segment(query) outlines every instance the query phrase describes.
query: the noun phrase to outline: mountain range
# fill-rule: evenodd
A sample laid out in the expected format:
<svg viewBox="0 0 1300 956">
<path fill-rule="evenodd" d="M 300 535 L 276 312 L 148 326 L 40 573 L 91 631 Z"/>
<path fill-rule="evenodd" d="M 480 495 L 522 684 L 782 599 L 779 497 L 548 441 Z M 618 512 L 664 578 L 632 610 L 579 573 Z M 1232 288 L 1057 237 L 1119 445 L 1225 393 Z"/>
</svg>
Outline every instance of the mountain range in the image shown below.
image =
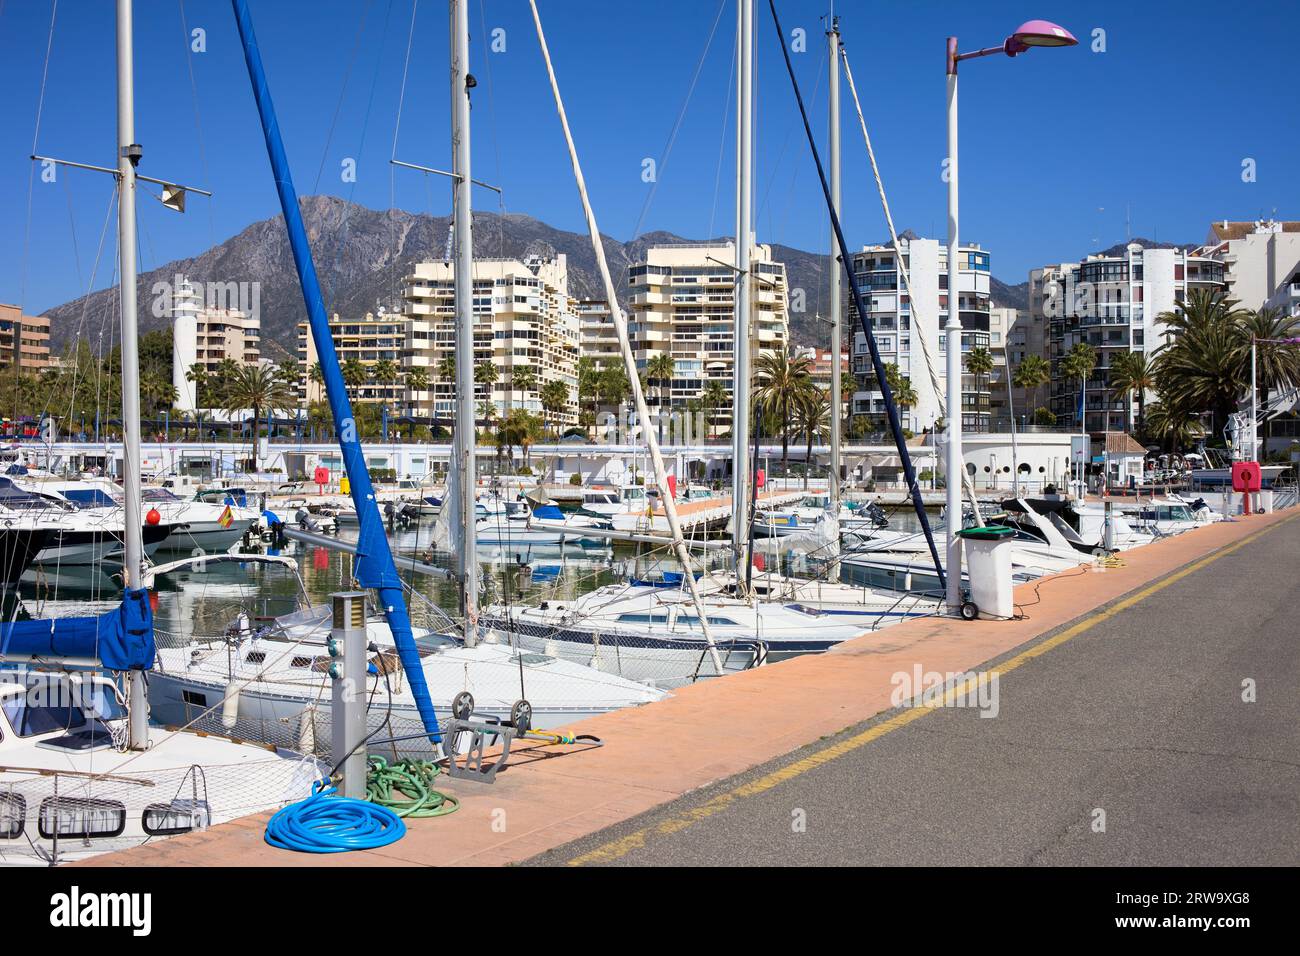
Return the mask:
<svg viewBox="0 0 1300 956">
<path fill-rule="evenodd" d="M 301 207 L 329 311 L 345 315 L 401 308 L 401 281 L 417 262 L 445 257 L 450 219 L 396 209 L 377 211 L 329 195 L 304 196 Z M 139 276 L 140 330 L 160 328 L 169 322 L 167 309 L 155 308 L 157 283 L 172 283 L 179 273 L 194 282 L 258 282 L 264 356 L 276 362 L 296 348 L 296 326 L 306 316 L 281 216 L 277 216 L 256 223 L 198 256 L 173 261 Z M 474 213 L 474 255 L 496 257 L 566 254 L 568 263 L 570 294 L 580 298 L 603 298 L 593 252 L 587 235 L 560 230 L 525 214 Z M 822 345 L 828 329 L 816 316 L 826 311 L 827 256 L 773 243 L 773 258 L 786 264 L 789 289 L 805 288 L 806 312 L 791 315 L 791 336 L 796 345 Z M 48 310 L 53 344 L 58 347 L 99 327 L 115 300 L 114 289 L 104 289 Z M 604 235 L 602 244 L 621 299 L 625 296 L 627 269 L 652 245 L 690 241 L 666 231 L 644 233 L 626 244 Z M 1027 283 L 1009 285 L 992 278 L 991 297 L 996 306 L 1027 308 Z"/>
</svg>

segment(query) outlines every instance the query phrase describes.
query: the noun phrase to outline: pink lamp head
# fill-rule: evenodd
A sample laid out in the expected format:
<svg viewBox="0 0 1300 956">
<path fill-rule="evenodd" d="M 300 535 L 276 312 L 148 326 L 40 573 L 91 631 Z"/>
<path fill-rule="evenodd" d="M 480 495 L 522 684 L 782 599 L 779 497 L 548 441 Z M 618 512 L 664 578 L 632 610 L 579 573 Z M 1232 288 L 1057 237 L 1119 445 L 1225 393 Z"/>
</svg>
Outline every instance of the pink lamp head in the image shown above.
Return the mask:
<svg viewBox="0 0 1300 956">
<path fill-rule="evenodd" d="M 1015 56 L 1026 51 L 1032 47 L 1055 47 L 1076 45 L 1078 41 L 1068 30 L 1056 24 L 1043 20 L 1031 20 L 1021 25 L 1004 43 L 1004 50 L 1008 56 Z"/>
</svg>

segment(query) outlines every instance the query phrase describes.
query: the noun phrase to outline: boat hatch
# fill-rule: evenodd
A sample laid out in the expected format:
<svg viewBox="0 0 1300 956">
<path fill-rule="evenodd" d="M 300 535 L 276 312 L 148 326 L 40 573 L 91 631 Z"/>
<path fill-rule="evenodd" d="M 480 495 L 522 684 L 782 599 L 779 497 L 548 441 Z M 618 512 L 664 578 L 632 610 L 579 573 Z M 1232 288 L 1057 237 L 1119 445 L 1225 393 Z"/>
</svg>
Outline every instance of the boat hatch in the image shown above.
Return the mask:
<svg viewBox="0 0 1300 956">
<path fill-rule="evenodd" d="M 797 603 L 784 605 L 787 609 L 810 616 L 821 616 L 824 612 L 817 608 Z"/>
<path fill-rule="evenodd" d="M 551 664 L 558 659 L 545 654 L 527 653 L 523 653 L 511 658 L 511 662 L 531 666 L 541 666 Z"/>
</svg>

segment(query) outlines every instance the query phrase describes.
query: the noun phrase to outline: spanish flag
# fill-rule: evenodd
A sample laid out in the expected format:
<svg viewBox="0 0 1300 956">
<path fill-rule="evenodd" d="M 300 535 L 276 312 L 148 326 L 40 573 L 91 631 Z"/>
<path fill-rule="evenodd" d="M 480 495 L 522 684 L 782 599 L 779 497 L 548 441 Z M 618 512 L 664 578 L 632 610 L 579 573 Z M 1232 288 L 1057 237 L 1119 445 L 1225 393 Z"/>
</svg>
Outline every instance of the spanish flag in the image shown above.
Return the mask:
<svg viewBox="0 0 1300 956">
<path fill-rule="evenodd" d="M 233 514 L 230 506 L 227 504 L 218 520 L 218 522 L 222 528 L 228 528 L 234 522 Z"/>
</svg>

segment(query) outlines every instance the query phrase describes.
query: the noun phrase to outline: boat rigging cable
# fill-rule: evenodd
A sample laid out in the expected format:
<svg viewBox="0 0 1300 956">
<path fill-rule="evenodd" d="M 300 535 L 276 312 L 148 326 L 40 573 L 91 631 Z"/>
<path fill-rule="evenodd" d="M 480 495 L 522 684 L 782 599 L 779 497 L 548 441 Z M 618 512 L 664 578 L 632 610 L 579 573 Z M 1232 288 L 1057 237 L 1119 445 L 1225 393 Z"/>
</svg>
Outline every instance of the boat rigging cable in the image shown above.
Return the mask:
<svg viewBox="0 0 1300 956">
<path fill-rule="evenodd" d="M 618 304 L 617 294 L 610 274 L 600 233 L 590 201 L 575 144 L 569 124 L 535 0 L 529 0 L 538 39 L 567 147 L 589 234 L 627 373 L 638 418 L 650 456 L 677 558 L 682 567 L 709 651 L 718 672 L 722 673 L 722 665 L 694 576 L 689 551 L 682 533 L 675 502 L 669 488 L 664 461 L 639 378 L 629 338 L 625 314 Z"/>
<path fill-rule="evenodd" d="M 377 508 L 372 484 L 357 434 L 356 422 L 342 377 L 309 244 L 246 0 L 231 0 L 286 226 L 326 387 L 327 397 L 338 432 L 339 445 L 351 486 L 351 495 L 360 525 L 355 575 L 360 586 L 376 589 L 425 730 L 433 743 L 441 743 L 440 729 L 412 631 L 402 586 Z"/>
<path fill-rule="evenodd" d="M 800 112 L 809 146 L 814 160 L 841 256 L 841 260 L 862 330 L 868 344 L 873 368 L 886 408 L 891 431 L 901 459 L 910 496 L 926 539 L 940 584 L 946 587 L 946 577 L 933 536 L 911 458 L 878 346 L 871 328 L 860 288 L 851 266 L 852 261 L 839 218 L 835 211 L 825 172 L 815 141 L 803 99 L 793 68 L 774 0 L 768 0 L 773 24 Z M 947 520 L 961 522 L 959 516 L 948 516 Z"/>
<path fill-rule="evenodd" d="M 899 272 L 915 317 L 918 300 L 913 294 L 910 281 L 910 272 L 905 262 L 869 134 L 844 45 L 841 42 L 839 50 L 850 92 L 852 96 L 886 222 Z M 940 383 L 935 364 L 925 336 L 918 336 L 929 379 L 936 399 L 939 415 L 946 419 L 948 415 L 945 390 Z M 982 527 L 984 523 L 980 511 L 973 480 L 969 472 L 963 469 L 962 474 L 963 488 L 971 503 L 976 525 Z M 1014 437 L 1014 419 L 1012 425 Z"/>
</svg>

